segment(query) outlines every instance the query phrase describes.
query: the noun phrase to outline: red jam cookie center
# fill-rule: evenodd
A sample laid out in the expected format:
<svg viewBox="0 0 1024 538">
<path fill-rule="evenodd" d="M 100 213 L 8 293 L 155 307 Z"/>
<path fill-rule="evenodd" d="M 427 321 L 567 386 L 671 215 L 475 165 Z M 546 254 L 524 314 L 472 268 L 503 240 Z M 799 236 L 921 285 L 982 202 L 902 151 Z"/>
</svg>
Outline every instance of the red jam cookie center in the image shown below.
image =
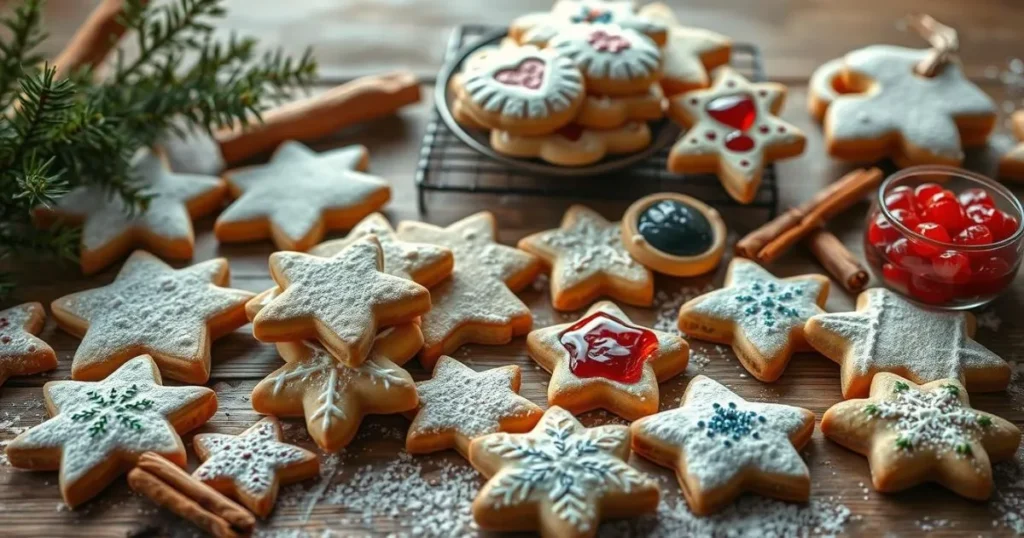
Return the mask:
<svg viewBox="0 0 1024 538">
<path fill-rule="evenodd" d="M 616 54 L 631 47 L 630 42 L 626 39 L 619 35 L 609 33 L 602 30 L 598 30 L 591 33 L 588 38 L 588 43 L 596 50 L 602 52 L 608 52 Z"/>
<path fill-rule="evenodd" d="M 744 133 L 752 127 L 757 119 L 757 113 L 755 103 L 749 95 L 742 94 L 718 97 L 711 100 L 704 106 L 710 117 L 718 122 L 735 130 L 727 134 L 724 139 L 724 145 L 728 150 L 739 153 L 751 151 L 756 145 L 756 140 Z"/>
<path fill-rule="evenodd" d="M 546 68 L 543 60 L 536 58 L 527 58 L 513 68 L 500 70 L 494 74 L 494 79 L 503 84 L 511 86 L 521 86 L 533 90 L 539 89 L 541 87 Z"/>
<path fill-rule="evenodd" d="M 575 376 L 582 378 L 601 377 L 615 381 L 630 384 L 640 380 L 644 364 L 658 348 L 657 337 L 652 331 L 628 324 L 604 312 L 598 312 L 582 319 L 561 333 L 558 340 L 570 354 L 570 369 Z"/>
</svg>

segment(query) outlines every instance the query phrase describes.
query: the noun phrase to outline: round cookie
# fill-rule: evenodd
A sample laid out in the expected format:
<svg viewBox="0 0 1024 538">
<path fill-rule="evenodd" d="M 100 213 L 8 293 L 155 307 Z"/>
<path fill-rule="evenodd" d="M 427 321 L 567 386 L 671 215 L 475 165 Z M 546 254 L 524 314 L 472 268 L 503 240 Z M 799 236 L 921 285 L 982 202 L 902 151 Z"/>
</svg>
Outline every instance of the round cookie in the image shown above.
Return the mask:
<svg viewBox="0 0 1024 538">
<path fill-rule="evenodd" d="M 675 276 L 694 276 L 712 271 L 719 263 L 724 252 L 727 233 L 724 221 L 716 210 L 694 198 L 676 193 L 656 193 L 637 200 L 627 210 L 622 219 L 622 239 L 625 247 L 632 257 L 654 271 Z"/>
<path fill-rule="evenodd" d="M 572 61 L 583 74 L 588 92 L 592 94 L 614 96 L 625 96 L 645 93 L 653 83 L 657 82 L 661 73 L 661 52 L 651 39 L 633 30 L 612 24 L 589 24 L 566 27 L 549 41 L 548 47 Z"/>
<path fill-rule="evenodd" d="M 664 22 L 637 11 L 633 0 L 557 0 L 550 12 L 529 13 L 515 19 L 509 27 L 509 36 L 517 42 L 542 46 L 566 27 L 577 25 L 614 24 L 635 30 L 647 36 L 660 46 L 666 44 L 667 32 Z"/>
<path fill-rule="evenodd" d="M 504 155 L 522 158 L 539 158 L 549 163 L 561 166 L 583 166 L 600 161 L 607 155 L 626 154 L 642 150 L 650 144 L 652 135 L 646 123 L 635 121 L 630 121 L 620 126 L 610 129 L 590 129 L 571 124 L 547 135 L 531 136 L 516 135 L 506 131 L 495 130 L 491 132 L 490 141 L 492 149 Z"/>
<path fill-rule="evenodd" d="M 576 118 L 574 123 L 582 127 L 597 129 L 615 129 L 630 121 L 648 121 L 660 119 L 664 116 L 665 101 L 663 92 L 658 84 L 652 84 L 645 93 L 627 96 L 615 97 L 596 95 L 588 95 Z"/>
</svg>

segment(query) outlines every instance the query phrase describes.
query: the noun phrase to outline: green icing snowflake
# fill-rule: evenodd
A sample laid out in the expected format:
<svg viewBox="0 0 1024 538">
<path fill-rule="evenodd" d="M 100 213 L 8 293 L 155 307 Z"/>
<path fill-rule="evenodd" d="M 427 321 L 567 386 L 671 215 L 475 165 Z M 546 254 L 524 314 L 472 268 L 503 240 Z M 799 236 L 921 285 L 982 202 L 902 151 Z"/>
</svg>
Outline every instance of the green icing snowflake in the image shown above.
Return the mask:
<svg viewBox="0 0 1024 538">
<path fill-rule="evenodd" d="M 91 437 L 97 437 L 108 432 L 111 426 L 116 424 L 121 427 L 133 430 L 139 430 L 143 428 L 142 422 L 137 415 L 153 409 L 154 401 L 145 398 L 137 399 L 140 389 L 134 384 L 122 391 L 117 387 L 113 387 L 104 393 L 97 391 L 90 391 L 86 393 L 89 408 L 73 413 L 70 417 L 72 421 L 90 424 L 87 430 Z"/>
<path fill-rule="evenodd" d="M 748 287 L 749 293 L 736 296 L 735 300 L 745 306 L 744 313 L 749 316 L 758 316 L 760 320 L 766 327 L 773 328 L 780 320 L 800 317 L 800 311 L 793 306 L 805 293 L 803 289 L 799 287 L 783 285 L 772 282 L 767 283 L 755 282 Z"/>
</svg>

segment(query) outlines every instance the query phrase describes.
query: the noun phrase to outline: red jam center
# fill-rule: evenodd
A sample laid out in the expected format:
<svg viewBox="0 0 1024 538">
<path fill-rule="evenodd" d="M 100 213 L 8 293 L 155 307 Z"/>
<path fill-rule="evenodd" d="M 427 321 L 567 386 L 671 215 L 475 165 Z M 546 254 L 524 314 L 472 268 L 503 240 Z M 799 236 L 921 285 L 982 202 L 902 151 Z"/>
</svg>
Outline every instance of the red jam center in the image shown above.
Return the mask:
<svg viewBox="0 0 1024 538">
<path fill-rule="evenodd" d="M 755 139 L 744 133 L 753 126 L 757 118 L 756 106 L 751 96 L 742 94 L 718 97 L 711 100 L 705 106 L 706 110 L 711 117 L 722 124 L 735 129 L 727 134 L 724 139 L 724 145 L 728 150 L 739 153 L 751 151 L 756 147 Z"/>
<path fill-rule="evenodd" d="M 644 364 L 658 348 L 657 337 L 652 331 L 628 324 L 604 312 L 598 312 L 582 319 L 561 333 L 559 340 L 570 354 L 570 369 L 575 376 L 582 378 L 601 377 L 615 381 L 630 384 L 640 380 Z"/>
<path fill-rule="evenodd" d="M 495 73 L 494 78 L 500 83 L 511 86 L 520 86 L 534 90 L 541 88 L 545 71 L 545 65 L 543 61 L 536 58 L 528 58 L 520 62 L 515 68 L 499 70 Z"/>
<path fill-rule="evenodd" d="M 598 30 L 591 33 L 588 38 L 589 44 L 596 50 L 603 52 L 608 52 L 616 54 L 631 47 L 630 42 L 621 36 L 615 34 L 611 34 L 602 30 Z"/>
</svg>

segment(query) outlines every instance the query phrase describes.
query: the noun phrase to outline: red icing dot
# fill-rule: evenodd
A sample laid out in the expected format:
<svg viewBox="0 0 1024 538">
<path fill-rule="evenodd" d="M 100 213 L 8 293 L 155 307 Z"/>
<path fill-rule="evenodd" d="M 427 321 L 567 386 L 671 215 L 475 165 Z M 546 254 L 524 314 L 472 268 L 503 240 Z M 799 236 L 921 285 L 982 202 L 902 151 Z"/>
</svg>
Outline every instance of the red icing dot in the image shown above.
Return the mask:
<svg viewBox="0 0 1024 538">
<path fill-rule="evenodd" d="M 740 161 L 740 166 L 742 167 L 746 167 L 750 164 L 748 160 L 745 159 Z"/>
<path fill-rule="evenodd" d="M 713 131 L 710 131 L 706 132 L 705 137 L 709 140 L 714 140 L 717 138 L 717 134 Z"/>
<path fill-rule="evenodd" d="M 693 105 L 697 105 L 699 102 L 700 101 L 696 98 L 691 98 L 690 100 L 690 104 Z"/>
<path fill-rule="evenodd" d="M 726 83 L 727 87 L 732 88 L 736 86 L 736 82 L 731 80 Z"/>
<path fill-rule="evenodd" d="M 37 348 L 36 347 L 35 345 L 29 345 L 27 349 L 28 352 L 31 353 L 35 352 Z"/>
<path fill-rule="evenodd" d="M 520 86 L 535 90 L 541 87 L 546 67 L 542 59 L 534 58 L 528 58 L 520 62 L 515 68 L 500 70 L 494 74 L 494 79 L 503 84 L 511 86 Z"/>
<path fill-rule="evenodd" d="M 583 128 L 578 125 L 574 124 L 569 124 L 562 128 L 557 131 L 558 134 L 564 138 L 571 141 L 578 141 L 581 137 L 583 133 Z"/>
<path fill-rule="evenodd" d="M 709 115 L 718 122 L 738 130 L 744 131 L 750 128 L 757 118 L 754 102 L 749 95 L 731 95 L 718 97 L 708 102 L 705 107 Z"/>
<path fill-rule="evenodd" d="M 785 133 L 786 132 L 786 128 L 783 126 L 778 126 L 777 128 L 777 132 L 781 133 Z"/>
<path fill-rule="evenodd" d="M 770 129 L 767 125 L 763 125 L 758 128 L 760 133 L 765 134 L 769 133 Z"/>
<path fill-rule="evenodd" d="M 577 376 L 583 378 L 601 377 L 625 383 L 636 383 L 641 377 L 644 364 L 656 350 L 658 345 L 657 337 L 649 330 L 627 324 L 615 317 L 603 312 L 598 312 L 582 319 L 560 334 L 559 341 L 570 354 L 570 370 Z"/>
<path fill-rule="evenodd" d="M 766 97 L 768 94 L 769 93 L 765 90 L 763 89 L 758 91 L 758 95 L 762 97 Z"/>
<path fill-rule="evenodd" d="M 589 35 L 588 42 L 594 49 L 603 52 L 608 52 L 616 54 L 631 47 L 630 42 L 620 35 L 609 33 L 603 30 L 596 30 Z"/>
<path fill-rule="evenodd" d="M 11 342 L 11 338 L 9 336 L 5 335 L 1 337 L 0 338 L 0 342 L 7 344 Z"/>
<path fill-rule="evenodd" d="M 746 152 L 752 150 L 755 146 L 755 141 L 749 136 L 737 131 L 734 131 L 727 136 L 725 140 L 725 147 L 730 150 L 736 152 Z"/>
</svg>

